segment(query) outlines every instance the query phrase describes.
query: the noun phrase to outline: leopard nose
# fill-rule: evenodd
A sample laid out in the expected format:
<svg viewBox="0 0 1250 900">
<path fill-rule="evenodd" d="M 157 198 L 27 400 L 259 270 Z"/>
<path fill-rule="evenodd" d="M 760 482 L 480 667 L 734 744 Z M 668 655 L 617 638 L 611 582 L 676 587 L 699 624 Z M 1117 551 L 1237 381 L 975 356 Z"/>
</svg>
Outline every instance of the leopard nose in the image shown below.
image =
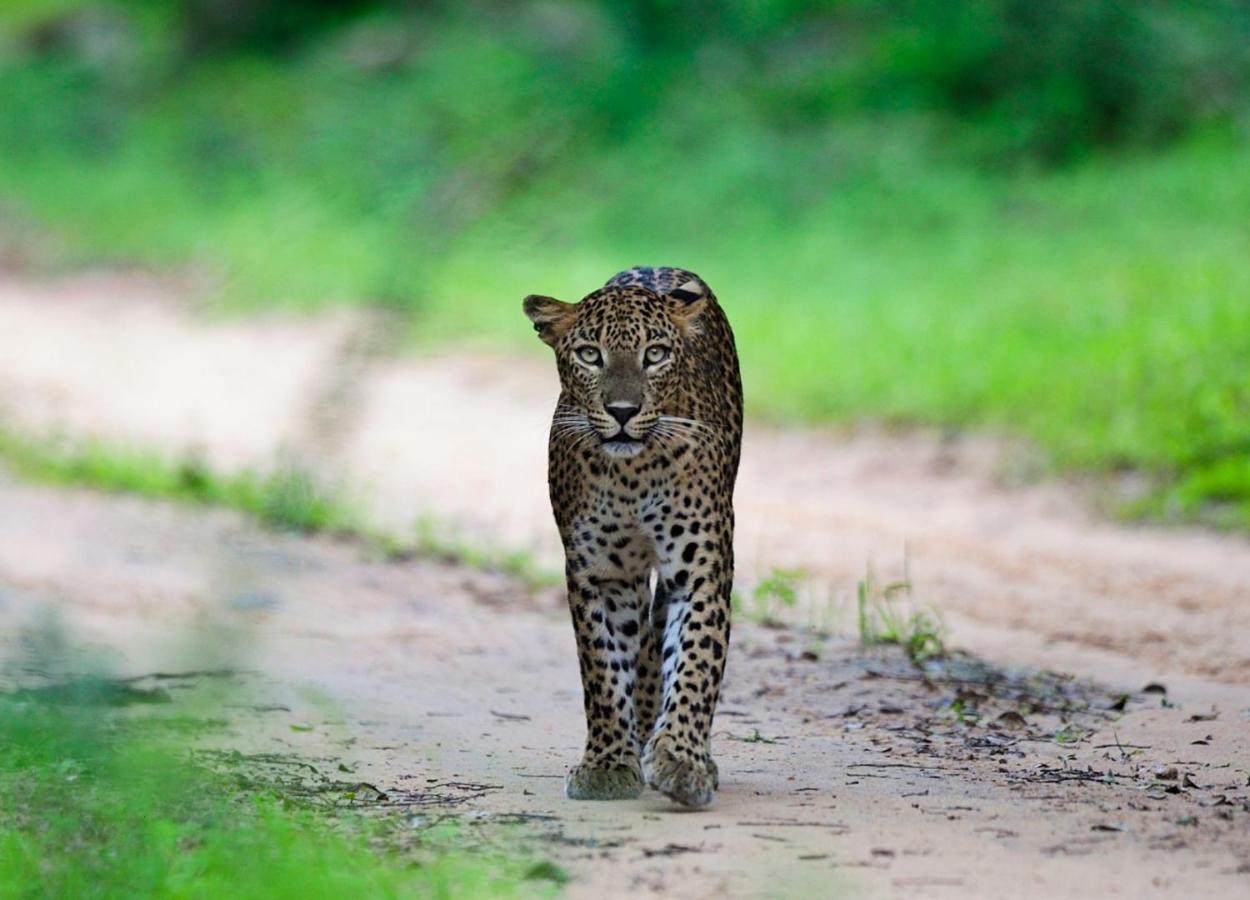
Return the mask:
<svg viewBox="0 0 1250 900">
<path fill-rule="evenodd" d="M 640 407 L 626 403 L 614 403 L 607 406 L 608 413 L 623 427 L 640 411 Z"/>
</svg>

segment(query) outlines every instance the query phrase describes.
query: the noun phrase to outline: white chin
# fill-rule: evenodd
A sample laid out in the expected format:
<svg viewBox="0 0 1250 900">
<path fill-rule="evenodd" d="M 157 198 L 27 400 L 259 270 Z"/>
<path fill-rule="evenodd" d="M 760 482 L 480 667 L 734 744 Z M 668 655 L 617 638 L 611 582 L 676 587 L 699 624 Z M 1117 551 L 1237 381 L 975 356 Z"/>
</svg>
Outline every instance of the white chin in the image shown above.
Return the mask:
<svg viewBox="0 0 1250 900">
<path fill-rule="evenodd" d="M 641 442 L 622 443 L 618 442 L 602 443 L 602 448 L 607 455 L 618 458 L 627 458 L 635 456 L 643 449 L 644 444 Z"/>
</svg>

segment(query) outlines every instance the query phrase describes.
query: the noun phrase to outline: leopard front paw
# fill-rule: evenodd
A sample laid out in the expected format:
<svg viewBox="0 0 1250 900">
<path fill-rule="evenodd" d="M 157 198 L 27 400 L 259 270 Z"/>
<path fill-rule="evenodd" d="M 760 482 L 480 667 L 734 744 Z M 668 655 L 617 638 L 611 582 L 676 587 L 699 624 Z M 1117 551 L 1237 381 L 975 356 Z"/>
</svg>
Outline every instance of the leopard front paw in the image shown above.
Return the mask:
<svg viewBox="0 0 1250 900">
<path fill-rule="evenodd" d="M 688 807 L 701 807 L 710 804 L 718 784 L 718 770 L 709 757 L 696 760 L 680 756 L 664 742 L 653 742 L 644 755 L 642 765 L 647 784 L 671 799 Z"/>
<path fill-rule="evenodd" d="M 572 768 L 566 777 L 565 790 L 567 798 L 575 800 L 611 800 L 634 799 L 640 796 L 644 787 L 642 776 L 637 764 L 590 764 L 582 762 Z"/>
</svg>

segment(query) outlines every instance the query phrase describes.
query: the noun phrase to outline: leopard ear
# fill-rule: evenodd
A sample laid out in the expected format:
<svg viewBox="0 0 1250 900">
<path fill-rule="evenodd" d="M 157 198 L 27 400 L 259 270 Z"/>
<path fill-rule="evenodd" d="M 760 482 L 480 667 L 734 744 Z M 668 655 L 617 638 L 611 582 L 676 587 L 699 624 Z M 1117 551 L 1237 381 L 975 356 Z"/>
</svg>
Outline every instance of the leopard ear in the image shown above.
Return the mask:
<svg viewBox="0 0 1250 900">
<path fill-rule="evenodd" d="M 698 319 L 707 306 L 708 299 L 704 285 L 696 279 L 691 279 L 665 294 L 674 301 L 672 313 L 674 319 L 685 335 L 697 333 Z"/>
<path fill-rule="evenodd" d="M 706 290 L 704 285 L 697 279 L 693 278 L 684 282 L 677 287 L 667 292 L 667 295 L 683 302 L 689 303 L 706 296 Z"/>
<path fill-rule="evenodd" d="M 576 314 L 576 306 L 550 297 L 538 295 L 528 295 L 523 302 L 523 308 L 526 315 L 534 324 L 534 328 L 541 340 L 550 345 L 555 345 L 571 325 Z"/>
</svg>

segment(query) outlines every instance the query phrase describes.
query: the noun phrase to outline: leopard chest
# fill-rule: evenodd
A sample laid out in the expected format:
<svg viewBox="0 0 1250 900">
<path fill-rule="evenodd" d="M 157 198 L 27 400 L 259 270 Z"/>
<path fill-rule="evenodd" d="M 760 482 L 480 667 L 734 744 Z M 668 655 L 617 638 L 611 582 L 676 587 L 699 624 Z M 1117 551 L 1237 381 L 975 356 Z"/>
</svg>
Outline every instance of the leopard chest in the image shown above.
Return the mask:
<svg viewBox="0 0 1250 900">
<path fill-rule="evenodd" d="M 715 523 L 727 507 L 728 498 L 715 499 L 717 485 L 710 472 L 708 462 L 693 454 L 686 460 L 661 462 L 645 459 L 623 463 L 589 463 L 578 471 L 576 482 L 569 484 L 562 498 L 566 505 L 558 513 L 572 568 L 583 575 L 606 579 L 631 578 L 649 570 L 661 560 L 680 553 L 694 541 L 702 541 L 720 532 Z"/>
</svg>

